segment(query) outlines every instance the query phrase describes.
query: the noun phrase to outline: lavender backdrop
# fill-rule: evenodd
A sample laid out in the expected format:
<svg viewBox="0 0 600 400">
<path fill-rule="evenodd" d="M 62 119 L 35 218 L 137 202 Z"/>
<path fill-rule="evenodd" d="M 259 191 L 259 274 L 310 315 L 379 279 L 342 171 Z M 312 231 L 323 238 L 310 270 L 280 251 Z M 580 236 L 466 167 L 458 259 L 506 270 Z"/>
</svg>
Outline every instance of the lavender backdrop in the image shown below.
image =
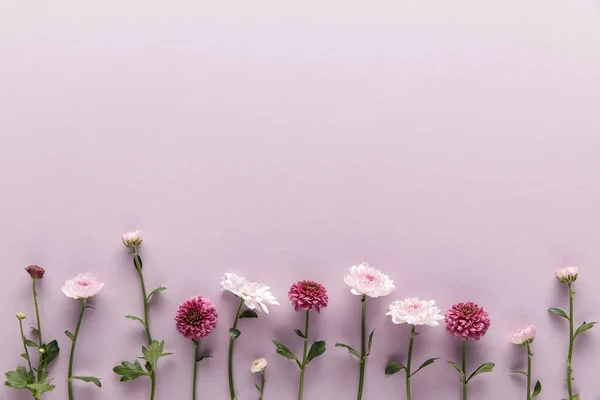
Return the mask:
<svg viewBox="0 0 600 400">
<path fill-rule="evenodd" d="M 62 282 L 80 272 L 91 271 L 107 283 L 84 322 L 75 372 L 102 376 L 104 388 L 75 383 L 78 399 L 148 399 L 148 381 L 119 384 L 110 368 L 139 354 L 143 336 L 139 324 L 122 316 L 142 313 L 138 282 L 119 233 L 140 228 L 147 234 L 142 250 L 148 285 L 169 287 L 152 304 L 153 331 L 176 354 L 163 362 L 159 378 L 159 400 L 189 398 L 192 345 L 176 334 L 172 317 L 179 302 L 190 295 L 205 295 L 217 302 L 221 324 L 202 347 L 216 357 L 201 364 L 198 383 L 205 399 L 227 400 L 226 348 L 236 300 L 219 292 L 219 277 L 229 271 L 269 283 L 283 304 L 258 321 L 242 320 L 235 369 L 240 399 L 256 399 L 248 364 L 257 356 L 269 358 L 266 399 L 296 399 L 297 366 L 275 354 L 271 339 L 279 339 L 298 351 L 302 345 L 292 329 L 301 327 L 302 315 L 294 313 L 284 297 L 291 282 L 305 278 L 319 280 L 329 288 L 331 305 L 313 320 L 313 338 L 327 340 L 328 352 L 309 367 L 305 399 L 353 399 L 359 366 L 334 342 L 359 343 L 359 298 L 351 295 L 342 280 L 349 266 L 365 260 L 391 274 L 399 288 L 391 297 L 369 302 L 368 327 L 376 329 L 374 350 L 368 366 L 365 399 L 402 398 L 402 378 L 382 375 L 387 358 L 405 355 L 409 328 L 394 325 L 383 315 L 390 300 L 412 296 L 436 300 L 444 310 L 456 301 L 473 300 L 488 307 L 494 321 L 486 339 L 471 347 L 470 366 L 495 360 L 496 371 L 472 381 L 472 399 L 503 400 L 523 397 L 524 378 L 508 376 L 508 371 L 525 363 L 524 351 L 506 343 L 506 332 L 529 322 L 538 325 L 539 334 L 534 346 L 535 377 L 544 383 L 543 400 L 563 398 L 566 323 L 547 313 L 547 306 L 565 306 L 564 290 L 553 277 L 553 269 L 572 263 L 582 267 L 576 287 L 576 320 L 598 320 L 600 165 L 600 3 L 596 1 L 523 0 L 353 1 L 220 1 L 59 1 L 1 0 L 0 7 L 0 185 L 2 192 L 0 247 L 0 371 L 19 364 L 17 310 L 33 315 L 25 266 L 34 262 L 49 270 L 39 287 L 46 338 L 59 338 L 63 352 L 53 369 L 58 387 L 47 399 L 65 399 L 68 341 L 62 331 L 74 328 L 79 304 L 60 293 Z M 436 355 L 442 359 L 414 379 L 414 400 L 459 399 L 459 376 L 444 360 L 458 360 L 458 343 L 440 328 L 423 329 L 416 345 L 415 363 Z M 583 400 L 600 400 L 597 368 L 600 350 L 600 329 L 582 335 L 575 353 L 575 382 Z M 1 387 L 0 399 L 28 399 L 28 395 Z"/>
</svg>

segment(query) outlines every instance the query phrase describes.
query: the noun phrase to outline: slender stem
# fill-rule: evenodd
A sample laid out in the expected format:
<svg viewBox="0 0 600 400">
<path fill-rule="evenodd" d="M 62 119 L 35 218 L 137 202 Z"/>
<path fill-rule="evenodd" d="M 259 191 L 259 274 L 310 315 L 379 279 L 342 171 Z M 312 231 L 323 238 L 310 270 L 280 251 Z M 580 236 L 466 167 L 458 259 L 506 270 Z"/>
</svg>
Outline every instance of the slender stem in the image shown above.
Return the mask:
<svg viewBox="0 0 600 400">
<path fill-rule="evenodd" d="M 406 371 L 406 399 L 411 400 L 411 366 L 413 347 L 414 342 L 414 338 L 416 335 L 416 328 L 413 324 L 410 339 L 407 360 Z"/>
<path fill-rule="evenodd" d="M 261 400 L 263 399 L 265 383 L 265 374 L 264 369 L 262 373 L 261 371 L 261 389 L 259 393 L 259 400 Z"/>
<path fill-rule="evenodd" d="M 32 371 L 32 367 L 28 350 L 28 348 L 25 342 L 26 338 L 24 333 L 22 320 L 19 317 L 20 331 L 24 348 L 24 351 L 27 357 L 28 367 L 29 365 L 29 370 Z"/>
<path fill-rule="evenodd" d="M 299 389 L 298 400 L 302 400 L 303 395 L 303 391 L 305 371 L 306 365 L 308 346 L 309 324 L 309 310 L 307 310 L 306 313 L 305 325 L 304 338 L 304 342 L 302 363 L 302 367 L 300 369 L 300 380 Z"/>
<path fill-rule="evenodd" d="M 235 339 L 230 335 L 229 347 L 228 362 L 228 376 L 229 382 L 230 396 L 231 400 L 237 400 L 235 393 L 233 379 L 233 351 L 234 343 Z M 241 299 L 235 318 L 234 323 L 232 329 L 237 329 L 237 327 L 242 308 L 244 303 L 244 299 Z"/>
<path fill-rule="evenodd" d="M 144 326 L 147 338 L 148 344 L 150 345 L 152 341 L 152 336 L 151 336 L 149 316 L 148 307 L 148 300 L 146 288 L 143 276 L 141 264 L 139 262 L 139 257 L 136 247 L 133 247 L 133 255 L 135 267 L 140 279 L 141 287 L 143 296 L 144 312 Z"/>
<path fill-rule="evenodd" d="M 569 400 L 573 399 L 572 380 L 572 358 L 574 343 L 574 310 L 573 299 L 575 294 L 572 290 L 571 283 L 568 283 L 569 297 L 569 331 L 570 339 L 568 356 L 566 364 L 567 372 L 566 370 L 567 380 L 567 384 Z"/>
<path fill-rule="evenodd" d="M 463 383 L 462 381 L 463 387 L 463 400 L 467 400 L 467 378 L 466 365 L 466 361 L 467 339 L 465 339 L 464 341 L 463 339 L 462 350 L 462 375 Z"/>
<path fill-rule="evenodd" d="M 526 400 L 530 400 L 531 392 L 531 384 L 532 364 L 532 358 L 533 354 L 531 352 L 529 343 L 526 347 L 528 355 L 527 372 L 527 396 Z"/>
<path fill-rule="evenodd" d="M 196 389 L 197 373 L 197 369 L 199 353 L 199 341 L 195 340 L 191 340 L 194 342 L 195 348 L 194 358 L 193 377 L 193 383 L 192 400 L 196 400 Z"/>
<path fill-rule="evenodd" d="M 83 318 L 87 305 L 87 299 L 82 299 L 81 303 L 82 306 L 76 329 L 74 333 L 71 348 L 69 361 L 68 372 L 68 396 L 69 400 L 74 400 L 72 385 L 73 367 L 73 363 L 75 351 L 76 344 Z"/>
<path fill-rule="evenodd" d="M 153 370 L 151 374 L 151 393 L 150 400 L 154 400 L 155 395 L 156 381 L 156 371 Z"/>
<path fill-rule="evenodd" d="M 32 281 L 32 289 L 35 308 L 37 327 L 38 341 L 39 349 L 43 349 L 43 343 L 39 309 L 37 296 L 36 285 L 37 279 L 33 278 Z M 40 353 L 37 373 L 38 377 L 38 382 L 41 381 L 42 375 L 42 363 L 44 355 Z"/>
<path fill-rule="evenodd" d="M 361 326 L 361 356 L 360 363 L 359 384 L 358 391 L 357 400 L 362 400 L 362 395 L 364 383 L 364 379 L 366 359 L 366 299 L 366 295 L 363 295 L 361 301 L 362 305 Z"/>
</svg>

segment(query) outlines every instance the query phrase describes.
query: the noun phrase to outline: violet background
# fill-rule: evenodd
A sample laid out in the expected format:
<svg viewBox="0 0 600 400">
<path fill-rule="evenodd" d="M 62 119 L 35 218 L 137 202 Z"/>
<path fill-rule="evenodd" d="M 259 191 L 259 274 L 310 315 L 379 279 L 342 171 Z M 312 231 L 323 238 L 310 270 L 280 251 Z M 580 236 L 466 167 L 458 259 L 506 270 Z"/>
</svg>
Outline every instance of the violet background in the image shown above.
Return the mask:
<svg viewBox="0 0 600 400">
<path fill-rule="evenodd" d="M 63 351 L 52 369 L 58 388 L 45 399 L 66 399 L 65 382 L 69 343 L 62 331 L 74 330 L 79 304 L 59 292 L 63 281 L 88 270 L 106 282 L 82 328 L 74 371 L 102 377 L 104 388 L 75 383 L 78 399 L 148 399 L 148 381 L 119 384 L 110 368 L 139 354 L 144 336 L 139 324 L 122 316 L 142 313 L 137 277 L 120 239 L 121 232 L 143 228 L 146 240 L 141 249 L 148 286 L 169 288 L 152 302 L 152 331 L 175 355 L 161 362 L 157 400 L 190 398 L 192 345 L 176 333 L 172 316 L 181 300 L 199 294 L 216 301 L 221 323 L 201 347 L 216 357 L 200 364 L 198 383 L 202 399 L 227 399 L 226 352 L 236 299 L 219 291 L 219 279 L 226 271 L 269 283 L 283 304 L 258 320 L 243 320 L 235 358 L 236 386 L 241 400 L 257 398 L 248 366 L 256 356 L 269 358 L 266 399 L 296 399 L 297 366 L 275 354 L 271 339 L 278 339 L 299 353 L 302 341 L 292 331 L 303 323 L 285 299 L 289 284 L 300 279 L 316 279 L 328 287 L 331 305 L 312 320 L 312 339 L 327 340 L 328 352 L 308 367 L 305 399 L 355 399 L 358 365 L 335 341 L 359 346 L 360 302 L 342 282 L 348 266 L 366 261 L 388 273 L 398 285 L 395 294 L 368 303 L 368 329 L 376 329 L 373 353 L 368 363 L 364 399 L 403 398 L 403 376 L 384 377 L 385 360 L 406 355 L 409 327 L 393 325 L 384 314 L 390 301 L 411 296 L 436 300 L 444 310 L 454 302 L 471 300 L 486 306 L 492 317 L 492 328 L 482 341 L 469 346 L 471 370 L 484 361 L 497 362 L 496 372 L 478 377 L 469 386 L 472 399 L 503 400 L 524 397 L 524 378 L 507 372 L 525 364 L 525 350 L 507 344 L 506 332 L 531 322 L 540 331 L 533 346 L 535 378 L 543 380 L 542 400 L 563 398 L 567 323 L 545 311 L 549 306 L 567 307 L 566 291 L 553 277 L 554 269 L 573 263 L 582 268 L 576 286 L 576 322 L 600 319 L 599 265 L 600 221 L 600 2 L 545 0 L 326 1 L 104 1 L 100 2 L 0 0 L 0 185 L 2 192 L 0 247 L 0 370 L 6 371 L 21 363 L 16 311 L 24 311 L 33 322 L 29 278 L 22 268 L 35 262 L 48 270 L 39 287 L 45 338 L 58 338 Z M 460 399 L 458 375 L 446 360 L 458 361 L 460 344 L 440 328 L 422 328 L 415 346 L 415 364 L 434 356 L 442 358 L 413 380 L 413 399 Z M 599 400 L 600 329 L 596 327 L 579 338 L 574 357 L 575 385 L 583 400 Z M 1 387 L 0 399 L 29 399 L 28 394 Z"/>
</svg>

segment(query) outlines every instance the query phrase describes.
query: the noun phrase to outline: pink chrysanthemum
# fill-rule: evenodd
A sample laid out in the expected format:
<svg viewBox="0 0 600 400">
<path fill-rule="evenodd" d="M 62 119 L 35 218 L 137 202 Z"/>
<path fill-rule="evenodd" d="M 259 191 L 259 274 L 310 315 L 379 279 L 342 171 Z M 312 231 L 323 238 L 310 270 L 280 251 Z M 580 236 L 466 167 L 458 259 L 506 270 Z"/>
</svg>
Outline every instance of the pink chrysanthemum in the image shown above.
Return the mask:
<svg viewBox="0 0 600 400">
<path fill-rule="evenodd" d="M 512 332 L 508 336 L 508 340 L 512 343 L 516 345 L 525 346 L 532 343 L 534 341 L 536 334 L 536 329 L 534 325 L 528 325 L 523 328 Z"/>
<path fill-rule="evenodd" d="M 192 297 L 181 303 L 175 317 L 177 330 L 185 337 L 196 341 L 204 338 L 216 327 L 218 319 L 218 315 L 215 307 L 211 301 L 200 296 Z"/>
<path fill-rule="evenodd" d="M 326 288 L 322 285 L 314 281 L 305 280 L 296 282 L 292 285 L 288 293 L 289 298 L 296 311 L 306 311 L 314 309 L 319 313 L 320 309 L 326 307 L 328 303 L 328 297 Z"/>
<path fill-rule="evenodd" d="M 489 328 L 491 323 L 490 317 L 487 311 L 482 307 L 472 302 L 454 304 L 447 312 L 445 316 L 446 326 L 446 330 L 451 334 L 464 340 L 470 339 L 474 340 L 478 340 L 483 337 Z"/>
</svg>

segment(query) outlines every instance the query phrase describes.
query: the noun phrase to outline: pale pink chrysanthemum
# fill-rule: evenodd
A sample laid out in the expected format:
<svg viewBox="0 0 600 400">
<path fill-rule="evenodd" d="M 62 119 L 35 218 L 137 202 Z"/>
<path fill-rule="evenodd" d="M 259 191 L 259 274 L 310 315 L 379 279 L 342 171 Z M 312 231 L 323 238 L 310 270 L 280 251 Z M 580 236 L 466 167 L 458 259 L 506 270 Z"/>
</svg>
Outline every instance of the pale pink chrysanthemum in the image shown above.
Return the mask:
<svg viewBox="0 0 600 400">
<path fill-rule="evenodd" d="M 142 232 L 139 230 L 135 230 L 137 231 L 129 232 L 122 234 L 122 240 L 123 244 L 127 247 L 136 247 L 140 245 L 143 241 Z"/>
<path fill-rule="evenodd" d="M 196 296 L 188 299 L 181 303 L 176 313 L 175 319 L 178 332 L 182 334 L 185 338 L 197 341 L 204 338 L 216 327 L 218 319 L 218 315 L 215 307 L 211 301 L 200 296 Z"/>
<path fill-rule="evenodd" d="M 534 325 L 528 325 L 523 328 L 512 332 L 508 335 L 508 339 L 512 344 L 524 346 L 530 344 L 534 341 L 536 334 L 536 329 Z"/>
<path fill-rule="evenodd" d="M 71 280 L 67 280 L 62 288 L 62 292 L 68 297 L 79 300 L 88 299 L 94 296 L 103 288 L 104 284 L 91 274 L 87 273 L 88 274 L 80 274 Z"/>
<path fill-rule="evenodd" d="M 447 312 L 445 316 L 446 324 L 446 330 L 451 334 L 464 340 L 470 339 L 474 340 L 478 340 L 483 337 L 489 328 L 491 323 L 490 317 L 487 311 L 482 307 L 472 302 L 454 304 Z"/>
<path fill-rule="evenodd" d="M 351 287 L 351 293 L 355 295 L 364 295 L 375 298 L 388 295 L 396 288 L 392 280 L 390 280 L 388 275 L 386 275 L 379 270 L 369 266 L 367 263 L 363 263 L 358 266 L 354 266 L 350 267 L 348 275 L 344 278 L 344 282 Z"/>
<path fill-rule="evenodd" d="M 563 268 L 556 271 L 556 275 L 559 280 L 563 283 L 571 283 L 578 279 L 578 267 L 574 266 L 569 266 L 564 268 Z"/>
<path fill-rule="evenodd" d="M 314 309 L 320 313 L 320 309 L 326 307 L 328 303 L 328 297 L 326 288 L 322 285 L 314 281 L 306 280 L 296 282 L 292 285 L 288 293 L 289 298 L 296 311 L 306 311 Z"/>
<path fill-rule="evenodd" d="M 440 314 L 439 308 L 435 306 L 435 300 L 428 301 L 420 300 L 417 298 L 408 298 L 403 301 L 395 301 L 390 304 L 389 311 L 385 314 L 391 316 L 393 323 L 398 324 L 406 323 L 412 325 L 419 325 L 438 326 L 439 324 L 438 320 L 445 319 Z"/>
</svg>

